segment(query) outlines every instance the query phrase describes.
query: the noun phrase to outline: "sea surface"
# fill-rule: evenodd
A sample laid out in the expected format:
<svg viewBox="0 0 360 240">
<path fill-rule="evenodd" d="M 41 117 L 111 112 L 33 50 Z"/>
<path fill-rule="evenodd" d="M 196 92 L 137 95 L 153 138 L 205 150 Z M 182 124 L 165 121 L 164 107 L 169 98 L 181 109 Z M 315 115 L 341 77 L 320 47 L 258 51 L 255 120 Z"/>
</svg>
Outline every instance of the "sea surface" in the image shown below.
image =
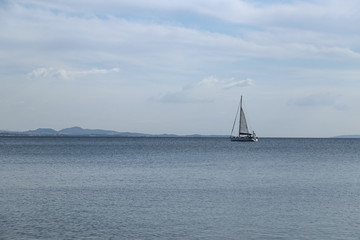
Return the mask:
<svg viewBox="0 0 360 240">
<path fill-rule="evenodd" d="M 0 239 L 195 239 L 328 239 L 360 239 L 360 139 L 330 139 L 262 138 L 256 143 L 245 143 L 233 142 L 225 138 L 146 138 L 46 137 L 0 137 Z"/>
</svg>

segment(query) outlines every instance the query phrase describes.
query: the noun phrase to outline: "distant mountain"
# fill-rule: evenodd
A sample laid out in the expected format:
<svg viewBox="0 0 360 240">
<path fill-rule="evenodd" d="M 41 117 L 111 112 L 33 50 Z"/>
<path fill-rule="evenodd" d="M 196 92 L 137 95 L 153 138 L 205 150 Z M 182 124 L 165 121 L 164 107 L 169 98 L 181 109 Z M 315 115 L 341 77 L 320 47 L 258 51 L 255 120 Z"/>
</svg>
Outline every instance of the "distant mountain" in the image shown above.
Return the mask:
<svg viewBox="0 0 360 240">
<path fill-rule="evenodd" d="M 23 132 L 22 132 L 23 134 L 32 135 L 56 135 L 59 133 L 55 130 L 50 128 L 39 128 L 35 130 L 31 130 Z"/>
<path fill-rule="evenodd" d="M 197 135 L 199 134 L 181 136 L 173 134 L 146 134 L 142 133 L 124 132 L 119 132 L 110 130 L 94 129 L 84 129 L 80 127 L 74 126 L 76 127 L 67 128 L 57 131 L 53 129 L 49 128 L 39 128 L 35 130 L 30 130 L 21 132 L 5 131 L 0 131 L 0 136 L 92 136 L 115 137 L 223 137 L 225 136 L 209 135 Z"/>
<path fill-rule="evenodd" d="M 67 128 L 57 131 L 53 129 L 49 128 L 39 128 L 39 129 L 22 132 L 22 134 L 34 136 L 124 136 L 122 137 L 131 136 L 148 136 L 148 134 L 135 133 L 123 132 L 119 132 L 110 130 L 94 129 L 84 129 L 80 127 L 74 126 L 76 127 Z"/>
<path fill-rule="evenodd" d="M 63 135 L 71 135 L 69 136 L 75 135 L 79 136 L 86 135 L 91 136 L 105 135 L 109 136 L 120 135 L 121 133 L 114 131 L 106 130 L 94 129 L 85 129 L 78 127 L 73 127 L 71 128 L 66 128 L 59 131 L 58 130 L 58 134 Z"/>
</svg>

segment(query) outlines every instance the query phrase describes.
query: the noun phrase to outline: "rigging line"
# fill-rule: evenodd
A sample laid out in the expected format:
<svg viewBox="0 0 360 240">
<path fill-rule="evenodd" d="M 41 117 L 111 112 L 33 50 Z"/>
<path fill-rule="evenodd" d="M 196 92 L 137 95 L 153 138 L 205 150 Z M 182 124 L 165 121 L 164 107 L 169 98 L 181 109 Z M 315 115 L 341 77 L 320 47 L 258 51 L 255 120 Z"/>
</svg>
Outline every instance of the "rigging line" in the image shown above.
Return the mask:
<svg viewBox="0 0 360 240">
<path fill-rule="evenodd" d="M 237 109 L 236 117 L 235 118 L 231 133 L 231 137 L 232 136 L 236 122 L 240 107 L 240 105 Z"/>
</svg>

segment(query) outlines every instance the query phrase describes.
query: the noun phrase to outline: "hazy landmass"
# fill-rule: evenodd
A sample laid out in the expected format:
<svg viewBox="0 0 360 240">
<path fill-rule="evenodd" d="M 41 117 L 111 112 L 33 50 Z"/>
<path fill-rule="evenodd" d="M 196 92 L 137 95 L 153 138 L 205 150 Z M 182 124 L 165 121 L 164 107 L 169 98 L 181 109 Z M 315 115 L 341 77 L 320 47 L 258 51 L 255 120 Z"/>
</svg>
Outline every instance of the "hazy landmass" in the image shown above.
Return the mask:
<svg viewBox="0 0 360 240">
<path fill-rule="evenodd" d="M 21 131 L 10 131 L 0 130 L 0 136 L 52 136 L 57 137 L 55 136 L 62 137 L 70 136 L 99 137 L 229 137 L 226 135 L 205 135 L 197 134 L 187 135 L 165 134 L 167 133 L 161 134 L 151 134 L 131 132 L 120 132 L 111 130 L 95 129 L 86 129 L 79 127 L 72 127 L 70 128 L 66 128 L 58 131 L 51 128 L 39 128 L 35 130 Z M 360 138 L 360 135 L 338 135 L 331 138 Z"/>
<path fill-rule="evenodd" d="M 72 128 L 67 128 L 57 131 L 51 128 L 39 128 L 35 130 L 31 130 L 19 132 L 13 131 L 0 131 L 0 136 L 88 136 L 119 137 L 227 137 L 220 135 L 201 135 L 197 134 L 189 135 L 164 134 L 148 134 L 144 133 L 124 132 L 119 132 L 110 130 L 94 129 L 84 129 L 80 127 L 70 127 Z"/>
<path fill-rule="evenodd" d="M 360 135 L 338 135 L 340 136 L 336 136 L 333 138 L 360 138 Z"/>
</svg>

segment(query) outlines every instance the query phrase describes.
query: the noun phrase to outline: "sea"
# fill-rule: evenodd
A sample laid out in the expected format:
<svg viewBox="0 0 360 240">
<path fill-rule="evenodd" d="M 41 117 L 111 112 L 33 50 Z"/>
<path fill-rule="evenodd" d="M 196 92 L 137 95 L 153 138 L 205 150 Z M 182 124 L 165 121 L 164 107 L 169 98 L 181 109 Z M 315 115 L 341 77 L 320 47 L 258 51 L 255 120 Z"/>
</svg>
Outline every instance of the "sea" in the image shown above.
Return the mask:
<svg viewBox="0 0 360 240">
<path fill-rule="evenodd" d="M 203 240 L 222 239 L 228 240 L 249 239 L 342 239 L 360 239 L 360 139 L 318 138 L 260 138 L 258 142 L 232 142 L 227 138 L 163 138 L 139 137 L 135 138 L 95 137 L 0 137 L 0 239 L 170 239 Z"/>
</svg>

